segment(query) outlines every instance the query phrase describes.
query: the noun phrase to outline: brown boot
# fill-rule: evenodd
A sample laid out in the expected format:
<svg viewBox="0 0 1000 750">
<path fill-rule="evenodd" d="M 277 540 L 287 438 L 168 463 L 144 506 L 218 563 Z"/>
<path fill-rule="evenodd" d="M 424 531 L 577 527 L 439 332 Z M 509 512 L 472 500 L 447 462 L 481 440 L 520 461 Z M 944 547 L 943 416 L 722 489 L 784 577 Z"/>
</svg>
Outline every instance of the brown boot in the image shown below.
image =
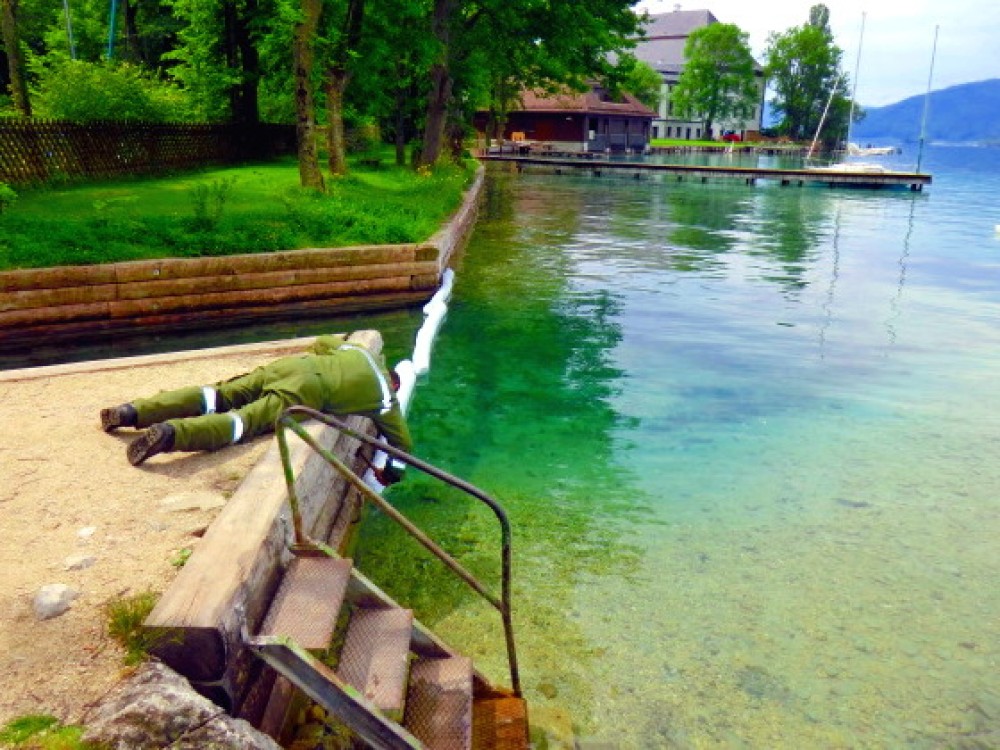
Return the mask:
<svg viewBox="0 0 1000 750">
<path fill-rule="evenodd" d="M 174 427 L 167 423 L 160 423 L 152 425 L 127 447 L 127 460 L 134 466 L 140 465 L 147 459 L 154 455 L 165 452 L 169 452 L 173 449 L 175 434 Z"/>
<path fill-rule="evenodd" d="M 104 431 L 109 433 L 120 427 L 135 427 L 138 419 L 137 411 L 133 405 L 127 403 L 118 406 L 102 409 L 100 413 L 101 426 Z"/>
</svg>

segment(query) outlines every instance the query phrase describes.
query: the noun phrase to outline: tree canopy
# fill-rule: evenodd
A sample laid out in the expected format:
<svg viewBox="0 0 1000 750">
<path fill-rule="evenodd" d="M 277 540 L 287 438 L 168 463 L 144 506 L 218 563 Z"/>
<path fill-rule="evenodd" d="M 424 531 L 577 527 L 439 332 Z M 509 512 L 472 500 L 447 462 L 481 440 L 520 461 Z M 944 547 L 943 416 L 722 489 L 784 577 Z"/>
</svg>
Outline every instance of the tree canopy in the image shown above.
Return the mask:
<svg viewBox="0 0 1000 750">
<path fill-rule="evenodd" d="M 828 144 L 844 136 L 849 115 L 848 80 L 841 70 L 842 50 L 835 44 L 829 25 L 829 11 L 824 4 L 811 7 L 808 22 L 781 33 L 772 33 L 768 40 L 766 71 L 774 94 L 771 104 L 780 118 L 778 131 L 796 140 L 811 139 L 817 134 L 821 120 L 825 120 L 822 137 Z"/>
<path fill-rule="evenodd" d="M 642 20 L 628 0 L 227 0 L 0 0 L 0 113 L 78 120 L 135 118 L 156 120 L 298 123 L 303 184 L 323 189 L 318 157 L 325 150 L 331 174 L 343 174 L 349 132 L 394 140 L 400 162 L 407 142 L 412 145 L 416 165 L 430 165 L 461 148 L 475 110 L 489 110 L 501 122 L 525 88 L 583 87 L 596 79 L 612 91 L 628 90 L 650 105 L 656 104 L 659 76 L 628 53 L 642 33 Z M 835 123 L 843 119 L 845 82 L 839 75 L 840 51 L 833 43 L 826 6 L 813 6 L 807 24 L 770 37 L 767 63 L 784 132 L 797 138 L 810 137 L 831 90 Z M 705 120 L 706 129 L 718 120 L 747 115 L 758 102 L 753 63 L 745 34 L 734 25 L 716 23 L 691 33 L 686 47 L 687 64 L 674 94 L 675 105 Z"/>
<path fill-rule="evenodd" d="M 720 120 L 749 117 L 757 103 L 759 94 L 755 79 L 755 63 L 748 42 L 748 35 L 733 24 L 715 23 L 695 30 L 688 36 L 685 47 L 685 66 L 671 96 L 676 111 L 688 117 L 700 117 L 704 123 L 704 131 L 709 134 L 714 123 Z"/>
<path fill-rule="evenodd" d="M 419 164 L 431 164 L 460 145 L 476 108 L 507 107 L 523 87 L 573 85 L 611 74 L 608 55 L 627 48 L 639 32 L 640 19 L 625 0 L 330 0 L 66 0 L 1 0 L 4 65 L 0 87 L 11 90 L 10 108 L 21 114 L 79 120 L 109 117 L 256 123 L 260 121 L 297 122 L 305 183 L 321 189 L 317 161 L 320 148 L 329 154 L 329 171 L 338 175 L 347 169 L 343 157 L 348 129 L 381 130 L 401 144 L 414 141 Z M 83 89 L 74 102 L 67 84 L 70 79 Z M 97 106 L 104 90 L 119 92 L 107 102 Z"/>
</svg>

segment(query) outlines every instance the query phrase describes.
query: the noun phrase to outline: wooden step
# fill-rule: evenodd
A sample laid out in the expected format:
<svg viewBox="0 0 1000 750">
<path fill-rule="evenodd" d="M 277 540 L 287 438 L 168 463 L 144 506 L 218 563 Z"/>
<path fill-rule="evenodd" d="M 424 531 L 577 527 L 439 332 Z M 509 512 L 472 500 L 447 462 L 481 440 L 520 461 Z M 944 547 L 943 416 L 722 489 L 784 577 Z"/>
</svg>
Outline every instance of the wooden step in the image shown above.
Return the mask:
<svg viewBox="0 0 1000 750">
<path fill-rule="evenodd" d="M 530 742 L 526 702 L 523 698 L 499 693 L 485 697 L 476 697 L 473 704 L 473 739 L 472 746 L 474 750 L 527 750 Z"/>
<path fill-rule="evenodd" d="M 337 671 L 339 677 L 359 691 L 389 716 L 398 721 L 402 718 L 408 665 L 408 657 L 413 615 L 411 611 L 398 608 L 359 608 L 352 613 Z"/>
<path fill-rule="evenodd" d="M 344 597 L 353 564 L 349 559 L 321 556 L 317 557 L 294 557 L 288 567 L 259 632 L 260 637 L 281 636 L 290 638 L 303 648 L 310 650 L 324 649 L 328 647 Z"/>
<path fill-rule="evenodd" d="M 406 703 L 404 726 L 431 750 L 470 750 L 472 734 L 472 660 L 461 655 L 444 658 L 419 658 L 412 664 Z"/>
</svg>

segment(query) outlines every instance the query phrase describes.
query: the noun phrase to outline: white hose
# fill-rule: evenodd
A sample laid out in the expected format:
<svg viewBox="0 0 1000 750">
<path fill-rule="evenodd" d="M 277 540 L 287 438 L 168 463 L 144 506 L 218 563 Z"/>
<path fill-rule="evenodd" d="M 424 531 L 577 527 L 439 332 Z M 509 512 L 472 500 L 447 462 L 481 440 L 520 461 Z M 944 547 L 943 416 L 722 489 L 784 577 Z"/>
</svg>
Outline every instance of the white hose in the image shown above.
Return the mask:
<svg viewBox="0 0 1000 750">
<path fill-rule="evenodd" d="M 417 333 L 412 358 L 400 361 L 395 368 L 400 380 L 400 386 L 396 395 L 403 413 L 407 413 L 418 376 L 429 371 L 431 348 L 447 312 L 447 302 L 451 296 L 454 279 L 454 270 L 446 269 L 442 276 L 442 285 L 432 298 L 423 308 L 425 319 Z M 384 488 L 375 478 L 373 473 L 370 469 L 365 475 L 364 479 L 367 485 L 380 494 Z M 373 458 L 372 464 L 380 469 L 385 466 L 387 456 L 385 452 L 379 450 Z"/>
</svg>

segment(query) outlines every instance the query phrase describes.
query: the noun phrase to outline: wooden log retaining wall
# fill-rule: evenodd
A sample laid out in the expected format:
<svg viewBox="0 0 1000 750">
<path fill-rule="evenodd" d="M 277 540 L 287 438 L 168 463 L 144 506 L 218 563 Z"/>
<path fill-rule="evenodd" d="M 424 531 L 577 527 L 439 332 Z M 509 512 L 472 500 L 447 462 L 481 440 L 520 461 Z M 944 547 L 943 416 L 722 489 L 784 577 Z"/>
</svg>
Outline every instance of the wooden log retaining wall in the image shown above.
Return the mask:
<svg viewBox="0 0 1000 750">
<path fill-rule="evenodd" d="M 17 271 L 0 274 L 0 348 L 13 348 L 39 339 L 111 333 L 120 330 L 165 330 L 189 327 L 209 321 L 237 321 L 251 316 L 272 315 L 282 317 L 328 309 L 351 311 L 405 305 L 431 297 L 439 282 L 439 250 L 432 245 L 412 244 L 309 250 L 216 258 L 173 259 L 127 262 L 89 267 L 66 267 Z"/>
<path fill-rule="evenodd" d="M 19 351 L 39 341 L 97 339 L 125 331 L 134 333 L 191 329 L 220 322 L 234 324 L 263 319 L 280 319 L 312 314 L 383 310 L 426 302 L 438 288 L 442 272 L 463 245 L 474 226 L 484 176 L 481 168 L 462 205 L 449 222 L 426 243 L 318 249 L 217 257 L 136 261 L 102 265 L 19 270 L 0 273 L 0 351 Z"/>
</svg>

